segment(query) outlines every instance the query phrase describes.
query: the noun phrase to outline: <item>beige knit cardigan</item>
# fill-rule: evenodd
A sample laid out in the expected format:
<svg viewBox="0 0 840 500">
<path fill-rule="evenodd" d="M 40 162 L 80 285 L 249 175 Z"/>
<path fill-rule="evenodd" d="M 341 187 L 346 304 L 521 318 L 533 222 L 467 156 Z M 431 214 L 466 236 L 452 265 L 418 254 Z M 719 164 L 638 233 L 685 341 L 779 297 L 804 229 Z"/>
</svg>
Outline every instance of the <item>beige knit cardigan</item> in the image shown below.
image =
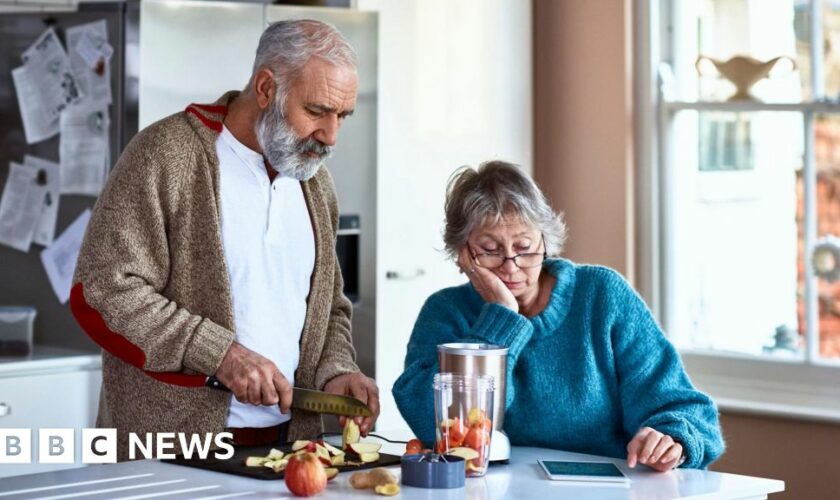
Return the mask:
<svg viewBox="0 0 840 500">
<path fill-rule="evenodd" d="M 118 429 L 118 459 L 128 459 L 128 433 L 166 432 L 217 433 L 224 429 L 232 395 L 204 387 L 205 376 L 214 374 L 235 337 L 231 292 L 220 231 L 219 163 L 215 146 L 228 105 L 238 93 L 228 92 L 212 105 L 195 104 L 140 131 L 125 148 L 95 206 L 78 258 L 70 304 L 76 319 L 89 336 L 102 347 L 103 377 L 97 426 Z M 338 212 L 334 183 L 323 165 L 314 177 L 302 183 L 316 241 L 316 255 L 300 346 L 300 360 L 295 375 L 296 386 L 320 389 L 334 376 L 358 371 L 351 339 L 351 304 L 342 293 L 343 283 L 335 252 Z M 311 437 L 322 431 L 321 416 L 294 409 L 289 434 L 290 439 Z"/>
</svg>

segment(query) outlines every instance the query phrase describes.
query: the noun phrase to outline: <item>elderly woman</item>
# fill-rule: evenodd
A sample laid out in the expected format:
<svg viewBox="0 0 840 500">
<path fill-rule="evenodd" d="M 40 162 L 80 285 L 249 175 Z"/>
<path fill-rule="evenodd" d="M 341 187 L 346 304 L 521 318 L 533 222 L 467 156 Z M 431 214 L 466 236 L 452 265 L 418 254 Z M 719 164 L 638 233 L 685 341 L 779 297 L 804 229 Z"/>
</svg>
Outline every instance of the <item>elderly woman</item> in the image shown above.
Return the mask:
<svg viewBox="0 0 840 500">
<path fill-rule="evenodd" d="M 419 439 L 428 444 L 435 440 L 432 380 L 438 369 L 436 345 L 451 342 L 489 343 L 509 347 L 504 429 L 513 445 L 546 447 L 627 459 L 630 468 L 640 463 L 662 472 L 678 466 L 704 468 L 721 454 L 724 448 L 714 401 L 693 387 L 673 346 L 665 337 L 643 301 L 617 272 L 600 266 L 577 264 L 558 257 L 565 239 L 565 226 L 534 182 L 513 165 L 497 161 L 484 163 L 476 170 L 463 168 L 452 177 L 447 191 L 444 241 L 448 252 L 469 279 L 467 284 L 442 290 L 432 295 L 421 309 L 408 346 L 405 370 L 392 389 L 401 413 Z"/>
</svg>

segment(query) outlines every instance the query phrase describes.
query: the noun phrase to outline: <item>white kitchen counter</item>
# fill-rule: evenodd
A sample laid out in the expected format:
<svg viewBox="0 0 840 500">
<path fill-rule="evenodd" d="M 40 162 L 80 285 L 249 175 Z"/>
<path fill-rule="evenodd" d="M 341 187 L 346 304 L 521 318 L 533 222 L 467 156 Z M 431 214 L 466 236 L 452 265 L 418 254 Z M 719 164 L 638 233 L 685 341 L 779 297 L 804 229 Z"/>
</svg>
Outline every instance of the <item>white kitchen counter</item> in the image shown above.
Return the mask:
<svg viewBox="0 0 840 500">
<path fill-rule="evenodd" d="M 509 465 L 493 465 L 485 478 L 466 479 L 466 487 L 452 490 L 431 490 L 402 486 L 401 495 L 393 498 L 441 500 L 456 499 L 530 499 L 534 498 L 615 499 L 671 499 L 676 498 L 717 499 L 766 498 L 767 494 L 784 491 L 784 481 L 698 470 L 679 470 L 663 473 L 639 469 L 628 469 L 623 461 L 553 450 L 515 447 Z M 148 460 L 143 460 L 6 478 L 0 481 L 0 499 L 49 498 L 55 499 L 96 497 L 101 498 L 153 498 L 167 496 L 174 498 L 287 498 L 291 496 L 283 481 L 263 481 Z M 546 480 L 536 459 L 573 460 L 608 460 L 617 464 L 631 479 L 631 487 L 609 486 L 581 486 Z M 317 497 L 325 499 L 359 498 L 363 497 L 378 498 L 371 490 L 354 490 L 348 484 L 350 473 L 342 473 Z M 382 448 L 385 453 L 398 450 Z M 399 466 L 393 470 L 399 475 Z"/>
<path fill-rule="evenodd" d="M 50 373 L 82 369 L 89 370 L 101 368 L 101 354 L 97 352 L 90 352 L 50 346 L 34 345 L 31 353 L 24 356 L 0 356 L 0 377 L 36 374 L 49 372 Z"/>
</svg>

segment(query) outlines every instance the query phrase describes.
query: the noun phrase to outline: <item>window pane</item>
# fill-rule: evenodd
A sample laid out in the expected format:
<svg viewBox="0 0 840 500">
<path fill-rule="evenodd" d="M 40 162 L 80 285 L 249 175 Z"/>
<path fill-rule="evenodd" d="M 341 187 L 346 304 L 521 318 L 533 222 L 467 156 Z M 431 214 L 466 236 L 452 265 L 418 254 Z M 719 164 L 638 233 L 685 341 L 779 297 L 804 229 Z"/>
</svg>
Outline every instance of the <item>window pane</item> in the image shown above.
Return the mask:
<svg viewBox="0 0 840 500">
<path fill-rule="evenodd" d="M 823 49 L 822 66 L 824 86 L 824 96 L 831 98 L 840 98 L 840 0 L 822 0 L 822 27 Z M 810 0 L 796 0 L 794 5 L 795 13 L 795 28 L 798 63 L 802 82 L 803 99 L 809 100 L 813 98 L 813 94 L 811 86 L 811 55 L 812 21 Z"/>
<path fill-rule="evenodd" d="M 807 67 L 807 47 L 803 47 L 799 39 L 802 25 L 802 0 L 683 0 L 676 3 L 674 11 L 674 71 L 680 86 L 680 98 L 719 101 L 727 100 L 735 94 L 736 87 L 721 75 L 728 70 L 722 64 L 735 56 L 748 56 L 768 65 L 752 65 L 750 72 L 757 81 L 751 88 L 751 94 L 764 102 L 799 102 L 804 98 L 802 82 L 808 82 L 800 70 Z M 780 56 L 790 57 L 781 59 L 774 64 L 769 62 Z M 698 60 L 698 56 L 705 56 L 709 59 Z M 794 68 L 791 59 L 795 62 L 798 69 Z M 765 73 L 769 78 L 762 78 Z"/>
<path fill-rule="evenodd" d="M 799 356 L 802 350 L 798 297 L 801 293 L 797 267 L 799 242 L 797 181 L 803 162 L 802 117 L 799 113 L 748 113 L 683 111 L 676 114 L 672 138 L 674 142 L 668 169 L 667 260 L 668 326 L 676 344 L 681 348 L 727 351 L 756 355 Z"/>
<path fill-rule="evenodd" d="M 823 31 L 825 94 L 828 97 L 836 99 L 840 96 L 840 1 L 836 0 L 823 0 Z"/>
<path fill-rule="evenodd" d="M 794 3 L 794 23 L 796 43 L 797 63 L 802 89 L 802 100 L 811 100 L 813 97 L 811 82 L 811 56 L 810 52 L 811 48 L 812 27 L 811 4 L 810 0 L 796 0 Z"/>
<path fill-rule="evenodd" d="M 817 215 L 818 249 L 812 257 L 818 278 L 820 356 L 836 359 L 840 358 L 840 238 L 840 208 L 840 116 L 819 117 L 815 123 L 815 153 L 817 165 Z M 800 287 L 805 284 L 800 277 Z"/>
</svg>

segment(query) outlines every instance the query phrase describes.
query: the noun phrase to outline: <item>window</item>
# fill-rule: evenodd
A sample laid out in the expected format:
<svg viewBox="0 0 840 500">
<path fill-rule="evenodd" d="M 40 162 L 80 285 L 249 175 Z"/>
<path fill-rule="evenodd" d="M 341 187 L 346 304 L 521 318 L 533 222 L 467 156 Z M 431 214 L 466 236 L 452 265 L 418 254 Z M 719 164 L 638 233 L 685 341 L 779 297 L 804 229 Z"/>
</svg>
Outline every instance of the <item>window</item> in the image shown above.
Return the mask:
<svg viewBox="0 0 840 500">
<path fill-rule="evenodd" d="M 650 142 L 641 163 L 652 167 L 642 182 L 648 182 L 648 217 L 650 240 L 644 262 L 658 273 L 650 294 L 658 298 L 655 309 L 672 341 L 680 350 L 695 383 L 712 393 L 722 406 L 811 416 L 840 420 L 840 268 L 840 0 L 663 0 L 637 8 L 650 27 L 640 44 L 641 60 L 651 64 L 638 83 L 651 90 L 648 122 L 653 133 L 642 132 L 638 140 Z"/>
</svg>

